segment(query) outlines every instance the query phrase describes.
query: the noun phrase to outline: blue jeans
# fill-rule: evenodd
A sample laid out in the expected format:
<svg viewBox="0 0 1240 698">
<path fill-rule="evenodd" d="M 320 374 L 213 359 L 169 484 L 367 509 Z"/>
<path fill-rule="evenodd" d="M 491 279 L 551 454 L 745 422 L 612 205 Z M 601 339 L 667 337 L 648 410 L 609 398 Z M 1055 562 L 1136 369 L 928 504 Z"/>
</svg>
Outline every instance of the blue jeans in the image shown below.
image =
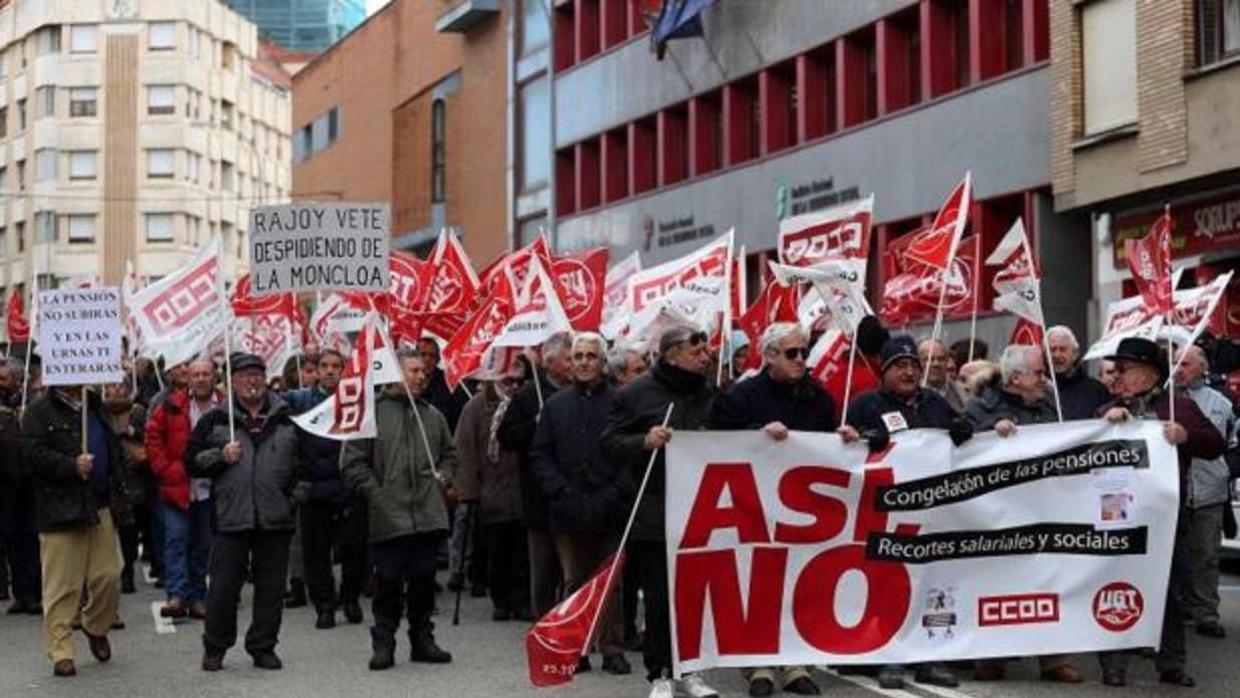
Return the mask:
<svg viewBox="0 0 1240 698">
<path fill-rule="evenodd" d="M 211 500 L 191 502 L 189 512 L 161 502 L 161 510 L 165 532 L 164 561 L 164 577 L 168 599 L 179 599 L 187 603 L 205 601 L 207 564 L 211 546 Z"/>
</svg>

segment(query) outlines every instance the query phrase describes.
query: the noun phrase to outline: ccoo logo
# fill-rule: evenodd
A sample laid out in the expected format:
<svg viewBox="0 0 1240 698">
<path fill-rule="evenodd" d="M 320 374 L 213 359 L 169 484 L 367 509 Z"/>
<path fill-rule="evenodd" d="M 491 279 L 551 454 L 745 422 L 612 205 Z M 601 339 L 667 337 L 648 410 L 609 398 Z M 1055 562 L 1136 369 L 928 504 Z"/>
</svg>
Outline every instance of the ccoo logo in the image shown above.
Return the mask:
<svg viewBox="0 0 1240 698">
<path fill-rule="evenodd" d="M 1134 586 L 1126 582 L 1113 582 L 1102 587 L 1094 596 L 1092 607 L 1095 620 L 1103 628 L 1112 632 L 1123 632 L 1134 626 L 1140 619 L 1144 610 L 1144 601 L 1141 592 Z"/>
</svg>

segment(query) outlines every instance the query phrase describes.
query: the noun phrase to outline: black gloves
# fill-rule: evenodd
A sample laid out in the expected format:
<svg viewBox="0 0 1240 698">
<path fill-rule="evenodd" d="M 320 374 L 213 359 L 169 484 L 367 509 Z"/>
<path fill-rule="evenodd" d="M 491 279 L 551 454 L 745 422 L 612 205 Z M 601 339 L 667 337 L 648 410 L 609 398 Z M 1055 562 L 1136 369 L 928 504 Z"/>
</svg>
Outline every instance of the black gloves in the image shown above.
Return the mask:
<svg viewBox="0 0 1240 698">
<path fill-rule="evenodd" d="M 959 446 L 965 442 L 972 438 L 974 432 L 971 424 L 962 418 L 956 418 L 951 424 L 948 429 L 948 433 L 954 445 Z"/>
</svg>

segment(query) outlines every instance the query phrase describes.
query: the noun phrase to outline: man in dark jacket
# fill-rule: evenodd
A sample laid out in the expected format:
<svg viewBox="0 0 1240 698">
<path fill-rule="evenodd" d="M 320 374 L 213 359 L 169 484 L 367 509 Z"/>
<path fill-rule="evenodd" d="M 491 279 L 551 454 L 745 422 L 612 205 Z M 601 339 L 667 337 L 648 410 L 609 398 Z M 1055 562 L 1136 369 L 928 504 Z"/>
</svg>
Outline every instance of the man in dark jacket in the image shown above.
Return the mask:
<svg viewBox="0 0 1240 698">
<path fill-rule="evenodd" d="M 310 599 L 317 612 L 316 629 L 335 628 L 337 607 L 342 607 L 348 623 L 362 623 L 363 615 L 359 600 L 365 576 L 366 553 L 365 508 L 344 482 L 340 474 L 341 442 L 300 431 L 298 447 L 305 477 L 295 490 L 301 529 L 305 582 Z M 335 393 L 344 367 L 345 357 L 331 348 L 319 352 L 317 368 L 318 382 L 315 387 L 290 391 L 285 397 L 295 414 L 306 413 Z M 341 583 L 338 594 L 333 569 L 333 549 L 337 550 L 342 569 Z"/>
<path fill-rule="evenodd" d="M 192 433 L 186 463 L 191 477 L 211 478 L 215 528 L 209 567 L 208 609 L 203 638 L 204 648 L 203 671 L 222 670 L 225 652 L 236 643 L 238 602 L 248 572 L 253 582 L 252 619 L 244 645 L 257 668 L 273 670 L 283 668 L 275 650 L 282 620 L 284 583 L 287 573 L 290 540 L 294 529 L 293 488 L 298 476 L 297 429 L 289 418 L 288 404 L 267 390 L 264 360 L 252 354 L 237 353 L 231 356 L 234 427 L 230 427 L 229 408 L 216 408 L 201 418 Z"/>
<path fill-rule="evenodd" d="M 540 353 L 541 367 L 535 367 L 535 374 L 513 398 L 501 421 L 497 434 L 499 446 L 518 455 L 518 468 L 529 547 L 532 609 L 536 617 L 542 617 L 556 605 L 556 594 L 562 575 L 551 534 L 548 504 L 531 470 L 531 451 L 543 402 L 572 379 L 571 338 L 566 332 L 552 337 L 543 344 Z"/>
<path fill-rule="evenodd" d="M 75 675 L 72 624 L 80 609 L 81 624 L 93 656 L 102 663 L 112 658 L 107 633 L 118 616 L 121 563 L 109 503 L 124 500 L 121 473 L 126 466 L 119 443 L 102 412 L 98 394 L 85 394 L 81 386 L 57 386 L 30 404 L 22 420 L 23 457 L 34 481 L 36 522 L 39 530 L 42 570 L 45 645 L 57 676 Z M 82 435 L 82 410 L 86 410 L 86 437 Z M 86 592 L 88 603 L 82 607 L 82 591 Z"/>
<path fill-rule="evenodd" d="M 431 618 L 434 608 L 434 579 L 437 553 L 448 531 L 448 513 L 441 488 L 447 486 L 447 475 L 457 470 L 455 447 L 445 418 L 437 409 L 420 399 L 427 381 L 425 364 L 418 353 L 402 351 L 398 356 L 406 383 L 388 387 L 375 404 L 377 438 L 349 441 L 344 448 L 341 469 L 345 481 L 367 501 L 371 567 L 376 583 L 373 607 L 371 670 L 384 670 L 394 666 L 395 640 L 403 609 L 408 619 L 412 662 L 449 663 L 453 657 L 435 643 Z"/>
<path fill-rule="evenodd" d="M 1181 484 L 1180 493 L 1189 492 L 1189 481 L 1193 458 L 1214 459 L 1225 451 L 1224 438 L 1190 398 L 1178 393 L 1174 396 L 1174 421 L 1169 421 L 1172 413 L 1172 399 L 1165 387 L 1169 371 L 1168 359 L 1155 342 L 1141 338 L 1127 338 L 1120 342 L 1114 355 L 1105 358 L 1115 363 L 1117 393 L 1116 400 L 1101 408 L 1099 414 L 1112 423 L 1132 419 L 1157 419 L 1163 421 L 1163 432 L 1168 442 L 1176 446 Z M 1184 621 L 1186 617 L 1179 590 L 1187 588 L 1190 565 L 1191 533 L 1186 498 L 1181 497 L 1179 517 L 1175 523 L 1176 531 L 1160 644 L 1155 663 L 1162 683 L 1186 687 L 1195 686 L 1195 681 L 1185 672 L 1186 656 Z M 1100 653 L 1104 685 L 1124 686 L 1131 653 L 1126 651 Z"/>
<path fill-rule="evenodd" d="M 763 334 L 759 348 L 763 363 L 761 372 L 734 385 L 732 389 L 715 400 L 709 428 L 723 430 L 748 430 L 759 429 L 777 441 L 786 439 L 790 431 L 832 432 L 839 426 L 833 398 L 808 375 L 806 363 L 809 354 L 808 339 L 798 323 L 773 323 Z M 781 686 L 790 693 L 819 696 L 820 691 L 806 666 L 791 665 L 779 667 Z M 763 668 L 743 672 L 749 681 L 749 696 L 770 696 L 775 690 L 775 668 Z"/>
<path fill-rule="evenodd" d="M 1061 325 L 1049 328 L 1046 335 L 1064 420 L 1092 419 L 1096 417 L 1098 408 L 1112 400 L 1112 396 L 1103 383 L 1089 376 L 1079 361 L 1080 353 L 1079 343 L 1070 328 Z"/>
<path fill-rule="evenodd" d="M 860 437 L 867 439 L 872 450 L 880 450 L 886 447 L 892 433 L 909 429 L 930 428 L 947 430 L 954 443 L 958 445 L 972 436 L 972 429 L 967 421 L 958 417 L 944 397 L 934 390 L 921 387 L 922 366 L 916 343 L 908 335 L 897 335 L 887 340 L 881 350 L 881 387 L 858 397 L 848 408 L 847 421 L 852 430 L 841 430 L 847 441 Z M 958 679 L 944 664 L 935 662 L 916 665 L 915 678 L 916 682 L 948 687 L 958 686 Z M 887 665 L 880 670 L 878 678 L 881 689 L 898 689 L 904 686 L 903 667 L 899 665 Z"/>
<path fill-rule="evenodd" d="M 6 612 L 10 615 L 42 615 L 39 547 L 34 505 L 35 495 L 32 480 L 25 466 L 21 451 L 21 428 L 19 410 L 23 365 L 20 361 L 10 358 L 0 362 L 0 468 L 0 547 L 7 556 L 7 564 L 12 574 L 10 581 L 15 601 Z M 0 567 L 6 563 L 0 558 Z"/>
<path fill-rule="evenodd" d="M 531 470 L 549 506 L 549 524 L 568 594 L 583 585 L 610 554 L 615 553 L 629 506 L 628 472 L 623 463 L 607 458 L 600 440 L 615 394 L 606 377 L 606 341 L 595 333 L 581 333 L 572 342 L 573 383 L 548 399 L 541 414 L 531 456 Z M 607 612 L 599 622 L 595 637 L 603 654 L 602 671 L 620 676 L 632 672 L 623 652 L 623 620 L 615 604 L 606 603 Z M 579 671 L 590 668 L 588 655 L 581 659 Z M 621 582 L 617 574 L 611 592 L 616 592 Z"/>
<path fill-rule="evenodd" d="M 1055 408 L 1048 398 L 1048 385 L 1042 348 L 1037 346 L 1011 345 L 1004 350 L 1000 360 L 1000 374 L 966 406 L 965 418 L 976 431 L 994 430 L 998 435 L 1005 438 L 1015 433 L 1019 425 L 1057 422 L 1058 417 Z M 1042 680 L 1064 683 L 1081 683 L 1084 676 L 1070 663 L 1067 655 L 1044 655 L 1038 657 Z M 1002 680 L 1006 674 L 1006 660 L 980 660 L 976 663 L 975 679 L 990 681 Z"/>
<path fill-rule="evenodd" d="M 708 334 L 691 325 L 678 325 L 665 331 L 659 338 L 659 360 L 651 370 L 635 379 L 616 394 L 602 439 L 603 449 L 630 473 L 635 483 L 642 482 L 652 452 L 658 452 L 642 499 L 638 503 L 630 544 L 639 549 L 643 562 L 640 581 L 645 607 L 646 632 L 643 647 L 643 658 L 648 680 L 652 682 L 651 696 L 671 696 L 677 692 L 699 698 L 718 695 L 698 674 L 687 675 L 676 687 L 671 679 L 672 667 L 664 516 L 665 496 L 665 454 L 661 451 L 677 430 L 704 429 L 707 425 L 714 393 L 705 376 L 710 362 Z M 663 426 L 668 407 L 672 407 L 670 420 Z"/>
<path fill-rule="evenodd" d="M 469 396 L 460 385 L 454 391 L 448 388 L 444 371 L 439 367 L 440 357 L 440 349 L 436 340 L 425 336 L 418 341 L 418 350 L 428 371 L 428 381 L 424 394 L 424 399 L 443 414 L 448 423 L 450 429 L 454 432 L 465 404 L 469 401 Z"/>
</svg>

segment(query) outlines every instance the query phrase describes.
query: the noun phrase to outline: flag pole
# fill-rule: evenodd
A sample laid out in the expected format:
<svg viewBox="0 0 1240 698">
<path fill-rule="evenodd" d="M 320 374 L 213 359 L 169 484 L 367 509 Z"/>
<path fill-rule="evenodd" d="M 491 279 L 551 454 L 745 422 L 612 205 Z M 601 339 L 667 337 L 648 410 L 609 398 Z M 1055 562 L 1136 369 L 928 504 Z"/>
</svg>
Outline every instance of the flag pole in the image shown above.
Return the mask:
<svg viewBox="0 0 1240 698">
<path fill-rule="evenodd" d="M 981 273 L 980 265 L 981 255 L 980 239 L 979 244 L 975 245 L 976 250 L 973 268 L 973 297 L 971 313 L 968 358 L 968 362 L 973 362 L 975 354 L 976 332 L 977 321 L 978 317 Z"/>
<path fill-rule="evenodd" d="M 226 322 L 224 332 L 225 382 L 226 389 L 229 438 L 230 443 L 235 443 L 235 426 L 234 399 L 232 383 L 231 344 L 231 322 Z M 160 369 L 156 364 L 155 368 L 157 377 Z"/>
<path fill-rule="evenodd" d="M 84 456 L 89 453 L 88 448 L 88 404 L 87 385 L 82 385 L 80 390 L 81 404 L 81 452 Z"/>
<path fill-rule="evenodd" d="M 1168 297 L 1169 308 L 1166 313 L 1164 322 L 1170 327 L 1174 322 L 1174 277 L 1170 244 L 1171 230 L 1170 203 L 1164 203 L 1164 217 L 1167 221 L 1164 250 L 1166 258 L 1167 276 L 1167 283 L 1170 287 Z M 1168 355 L 1169 421 L 1174 422 L 1176 418 L 1175 403 L 1175 382 L 1173 373 L 1176 365 L 1174 354 L 1174 345 L 1169 333 L 1167 339 Z"/>
<path fill-rule="evenodd" d="M 947 286 L 947 269 L 940 270 L 939 277 L 941 288 L 940 297 L 937 304 L 935 321 L 932 332 L 928 358 L 923 369 L 923 375 L 921 383 L 921 387 L 925 388 L 928 384 L 930 366 L 934 361 L 939 337 L 942 328 L 943 314 L 943 306 L 945 301 Z M 954 254 L 948 259 L 948 269 L 954 260 Z"/>
<path fill-rule="evenodd" d="M 588 656 L 597 625 L 604 611 L 614 577 L 633 526 L 656 459 L 662 449 L 655 449 L 650 454 L 646 468 L 621 538 L 611 561 L 603 590 L 602 601 L 599 605 L 598 610 L 592 619 L 582 650 L 582 656 Z M 674 408 L 674 401 L 668 405 L 661 427 L 667 428 Z"/>
<path fill-rule="evenodd" d="M 847 369 L 841 413 L 840 424 L 841 429 L 846 423 L 847 412 L 849 404 L 857 350 L 857 342 L 855 332 L 851 338 L 851 344 Z"/>
<path fill-rule="evenodd" d="M 24 360 L 23 381 L 21 400 L 18 416 L 22 416 L 27 405 L 30 379 L 30 367 L 31 359 L 34 349 L 38 323 L 38 306 L 37 284 L 32 295 L 31 310 L 32 308 L 30 328 L 26 343 Z"/>
<path fill-rule="evenodd" d="M 437 467 L 434 454 L 431 448 L 427 434 L 414 397 L 408 383 L 404 380 L 403 369 L 400 383 L 405 393 L 410 405 L 420 437 L 426 451 L 432 474 L 437 481 L 441 481 L 441 474 Z M 386 331 L 376 323 L 375 330 L 378 334 L 384 348 L 395 356 L 395 352 L 391 345 Z M 372 311 L 378 319 L 380 315 L 370 294 L 365 294 Z M 363 327 L 363 335 L 365 332 L 365 327 Z"/>
</svg>

